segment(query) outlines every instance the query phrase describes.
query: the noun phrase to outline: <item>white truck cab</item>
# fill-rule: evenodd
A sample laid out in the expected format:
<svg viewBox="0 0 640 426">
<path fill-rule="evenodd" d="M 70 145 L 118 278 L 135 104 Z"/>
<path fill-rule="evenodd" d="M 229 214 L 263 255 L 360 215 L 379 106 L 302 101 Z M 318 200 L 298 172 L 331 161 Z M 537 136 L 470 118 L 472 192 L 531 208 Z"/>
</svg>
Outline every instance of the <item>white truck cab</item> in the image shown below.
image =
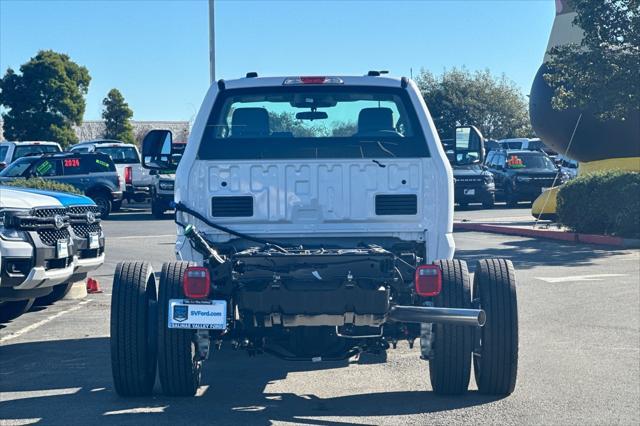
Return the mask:
<svg viewBox="0 0 640 426">
<path fill-rule="evenodd" d="M 200 366 L 214 343 L 227 342 L 252 354 L 267 353 L 286 359 L 315 361 L 345 359 L 362 352 L 382 352 L 407 339 L 410 346 L 419 338 L 422 358 L 428 360 L 432 387 L 438 393 L 459 394 L 467 391 L 474 352 L 476 379 L 480 392 L 507 395 L 515 388 L 517 364 L 517 317 L 514 271 L 510 262 L 503 259 L 480 260 L 476 266 L 473 300 L 468 269 L 464 261 L 454 260 L 452 171 L 427 108 L 415 84 L 410 79 L 383 77 L 379 71 L 363 76 L 258 77 L 253 72 L 242 79 L 216 82 L 206 94 L 175 175 L 175 199 L 177 231 L 176 253 L 178 261 L 164 264 L 156 287 L 155 276 L 148 262 L 128 262 L 117 265 L 112 298 L 112 363 L 116 391 L 122 395 L 148 394 L 152 389 L 157 368 L 164 393 L 172 395 L 194 395 L 200 383 Z M 176 165 L 171 131 L 151 130 L 143 141 L 143 166 L 163 171 Z M 469 127 L 455 133 L 455 154 L 481 149 L 481 138 Z M 144 324 L 158 324 L 158 329 L 149 330 Z"/>
</svg>

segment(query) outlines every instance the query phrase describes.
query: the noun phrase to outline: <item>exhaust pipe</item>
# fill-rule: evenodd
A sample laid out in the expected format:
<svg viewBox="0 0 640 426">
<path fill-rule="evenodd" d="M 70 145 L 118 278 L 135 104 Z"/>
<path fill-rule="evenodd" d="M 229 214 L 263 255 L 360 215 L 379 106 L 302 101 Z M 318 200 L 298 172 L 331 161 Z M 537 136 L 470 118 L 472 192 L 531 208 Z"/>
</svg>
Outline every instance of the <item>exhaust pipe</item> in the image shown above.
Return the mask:
<svg viewBox="0 0 640 426">
<path fill-rule="evenodd" d="M 435 307 L 404 306 L 394 306 L 389 310 L 388 318 L 398 322 L 421 323 L 436 323 L 457 325 L 482 327 L 486 321 L 486 315 L 483 309 L 474 309 L 443 308 Z"/>
</svg>

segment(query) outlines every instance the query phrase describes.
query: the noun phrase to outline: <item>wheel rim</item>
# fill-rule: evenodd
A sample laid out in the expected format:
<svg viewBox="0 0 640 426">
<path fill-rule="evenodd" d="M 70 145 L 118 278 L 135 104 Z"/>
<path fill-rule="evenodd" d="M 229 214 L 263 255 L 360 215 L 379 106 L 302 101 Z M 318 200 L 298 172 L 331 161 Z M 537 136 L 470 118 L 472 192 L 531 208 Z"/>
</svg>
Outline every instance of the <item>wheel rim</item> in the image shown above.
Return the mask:
<svg viewBox="0 0 640 426">
<path fill-rule="evenodd" d="M 104 216 L 107 212 L 108 208 L 108 204 L 106 200 L 102 198 L 98 198 L 94 200 L 102 216 Z"/>
</svg>

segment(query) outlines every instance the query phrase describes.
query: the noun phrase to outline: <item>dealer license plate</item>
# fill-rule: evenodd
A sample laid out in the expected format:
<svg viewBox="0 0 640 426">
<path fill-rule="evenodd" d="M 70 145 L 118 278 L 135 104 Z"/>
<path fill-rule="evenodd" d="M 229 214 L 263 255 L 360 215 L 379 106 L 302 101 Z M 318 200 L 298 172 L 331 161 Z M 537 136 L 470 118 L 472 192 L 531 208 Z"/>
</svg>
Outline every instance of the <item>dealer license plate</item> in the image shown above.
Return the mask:
<svg viewBox="0 0 640 426">
<path fill-rule="evenodd" d="M 475 195 L 475 189 L 464 189 L 463 192 L 464 195 L 468 195 L 470 196 Z"/>
<path fill-rule="evenodd" d="M 99 248 L 99 234 L 97 233 L 90 233 L 88 237 L 89 247 L 91 249 L 95 249 Z"/>
<path fill-rule="evenodd" d="M 222 330 L 226 329 L 227 323 L 227 302 L 223 300 L 201 300 L 179 299 L 169 299 L 168 320 L 168 328 L 195 329 L 209 329 Z"/>
<path fill-rule="evenodd" d="M 69 257 L 68 241 L 66 240 L 58 240 L 56 246 L 56 252 L 57 258 L 65 258 Z"/>
</svg>

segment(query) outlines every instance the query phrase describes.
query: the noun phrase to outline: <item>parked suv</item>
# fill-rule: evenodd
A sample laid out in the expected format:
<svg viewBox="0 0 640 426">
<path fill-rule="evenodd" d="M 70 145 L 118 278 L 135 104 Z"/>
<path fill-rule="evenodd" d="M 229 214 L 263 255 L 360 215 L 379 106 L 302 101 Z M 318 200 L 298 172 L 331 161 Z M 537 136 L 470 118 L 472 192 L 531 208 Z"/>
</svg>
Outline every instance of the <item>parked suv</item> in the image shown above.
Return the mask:
<svg viewBox="0 0 640 426">
<path fill-rule="evenodd" d="M 19 158 L 30 155 L 61 152 L 62 150 L 58 143 L 45 141 L 27 141 L 23 142 L 0 142 L 0 171 L 8 165 Z"/>
<path fill-rule="evenodd" d="M 456 146 L 455 139 L 441 140 L 453 170 L 455 202 L 461 207 L 465 207 L 471 203 L 481 203 L 484 208 L 488 209 L 493 208 L 495 200 L 495 188 L 493 176 L 483 164 L 485 140 L 477 128 L 461 127 L 456 130 L 456 139 L 468 139 L 477 135 L 478 139 L 471 142 L 471 147 Z"/>
<path fill-rule="evenodd" d="M 50 303 L 64 296 L 74 281 L 84 278 L 86 274 L 102 265 L 104 261 L 104 238 L 96 205 L 88 197 L 63 193 L 12 187 L 0 186 L 0 321 L 6 321 L 28 310 L 35 298 L 40 298 L 42 303 Z"/>
<path fill-rule="evenodd" d="M 39 156 L 24 157 L 14 162 L 0 173 L 0 182 L 14 180 L 20 178 L 41 178 L 69 184 L 76 187 L 95 202 L 103 219 L 108 217 L 112 209 L 113 204 L 118 204 L 122 202 L 122 192 L 120 186 L 120 180 L 111 158 L 107 155 L 98 153 L 85 154 L 73 153 L 48 154 Z"/>
<path fill-rule="evenodd" d="M 480 260 L 475 269 L 473 300 L 467 263 L 453 259 L 453 181 L 451 169 L 421 94 L 412 80 L 384 77 L 377 71 L 366 76 L 257 78 L 254 72 L 243 79 L 217 82 L 206 95 L 176 172 L 175 191 L 177 234 L 176 253 L 180 261 L 165 263 L 157 276 L 148 262 L 124 262 L 116 266 L 111 305 L 111 358 L 116 393 L 123 395 L 150 395 L 158 374 L 163 392 L 169 395 L 195 395 L 201 381 L 201 365 L 211 351 L 226 343 L 255 355 L 265 353 L 284 358 L 317 362 L 346 359 L 363 352 L 383 353 L 402 339 L 411 345 L 419 337 L 422 359 L 428 360 L 432 388 L 441 395 L 467 392 L 473 356 L 477 385 L 481 393 L 508 395 L 515 389 L 517 362 L 517 315 L 514 268 L 506 259 Z M 175 165 L 171 131 L 151 130 L 142 142 L 144 167 L 166 171 Z"/>
<path fill-rule="evenodd" d="M 516 150 L 497 149 L 488 153 L 485 164 L 494 177 L 497 197 L 503 198 L 509 206 L 516 206 L 519 201 L 534 201 L 545 189 L 565 183 L 570 178 L 567 174 L 562 172 L 554 163 L 551 158 L 541 151 Z"/>
<path fill-rule="evenodd" d="M 141 202 L 149 198 L 154 180 L 147 170 L 142 167 L 138 148 L 134 145 L 115 140 L 99 139 L 101 140 L 84 141 L 71 147 L 68 151 L 73 152 L 89 153 L 94 152 L 109 155 L 115 165 L 122 184 L 124 184 L 123 193 L 123 200 Z M 117 211 L 121 206 L 115 203 L 112 208 Z"/>
</svg>

